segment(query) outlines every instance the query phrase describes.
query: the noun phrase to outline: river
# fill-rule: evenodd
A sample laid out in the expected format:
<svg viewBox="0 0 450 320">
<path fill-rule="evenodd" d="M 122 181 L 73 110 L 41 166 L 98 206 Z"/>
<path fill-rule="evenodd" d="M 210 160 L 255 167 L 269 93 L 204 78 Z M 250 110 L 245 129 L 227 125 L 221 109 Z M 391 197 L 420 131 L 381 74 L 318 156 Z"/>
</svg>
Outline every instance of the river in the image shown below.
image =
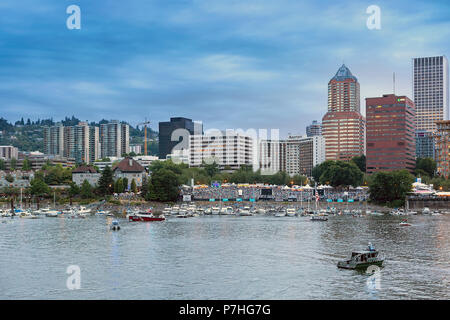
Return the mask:
<svg viewBox="0 0 450 320">
<path fill-rule="evenodd" d="M 121 231 L 110 231 L 111 218 L 98 216 L 85 219 L 47 218 L 32 220 L 2 218 L 0 222 L 0 299 L 450 299 L 450 216 L 416 216 L 408 217 L 411 227 L 399 227 L 401 217 L 387 216 L 354 217 L 350 216 L 331 216 L 327 222 L 314 222 L 305 217 L 291 217 L 253 216 L 247 217 L 207 216 L 184 219 L 170 218 L 166 221 L 147 223 L 120 221 Z M 352 250 L 365 248 L 369 241 L 386 256 L 385 265 L 376 276 L 351 270 L 337 269 L 337 261 L 348 256 Z M 81 289 L 69 290 L 66 283 L 69 276 L 66 272 L 71 264 L 79 267 Z"/>
</svg>

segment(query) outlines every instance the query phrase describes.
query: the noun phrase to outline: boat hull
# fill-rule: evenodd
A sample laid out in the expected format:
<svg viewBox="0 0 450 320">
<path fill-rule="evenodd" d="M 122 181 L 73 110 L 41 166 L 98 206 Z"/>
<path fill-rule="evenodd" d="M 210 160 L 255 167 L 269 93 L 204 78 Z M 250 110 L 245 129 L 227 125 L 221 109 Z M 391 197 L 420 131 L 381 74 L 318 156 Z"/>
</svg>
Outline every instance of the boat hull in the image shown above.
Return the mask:
<svg viewBox="0 0 450 320">
<path fill-rule="evenodd" d="M 129 216 L 129 221 L 134 222 L 148 222 L 159 221 L 163 221 L 166 219 L 163 217 L 152 217 L 134 216 Z"/>
<path fill-rule="evenodd" d="M 383 264 L 384 260 L 377 260 L 379 261 L 367 262 L 355 264 L 350 264 L 345 261 L 339 261 L 337 265 L 338 268 L 347 269 L 363 269 L 367 268 L 372 265 L 375 265 L 381 267 Z"/>
</svg>

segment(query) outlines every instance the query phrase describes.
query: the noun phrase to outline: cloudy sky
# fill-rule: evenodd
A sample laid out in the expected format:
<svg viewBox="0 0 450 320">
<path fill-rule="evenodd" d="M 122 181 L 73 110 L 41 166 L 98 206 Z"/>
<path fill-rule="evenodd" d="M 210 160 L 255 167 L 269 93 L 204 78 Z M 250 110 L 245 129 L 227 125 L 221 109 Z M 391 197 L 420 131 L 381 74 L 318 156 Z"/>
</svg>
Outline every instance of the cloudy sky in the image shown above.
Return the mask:
<svg viewBox="0 0 450 320">
<path fill-rule="evenodd" d="M 396 73 L 397 93 L 411 96 L 411 58 L 417 56 L 448 55 L 450 43 L 450 4 L 446 1 L 341 1 L 249 0 L 0 0 L 0 116 L 14 121 L 22 117 L 34 119 L 51 117 L 55 120 L 74 115 L 82 120 L 119 119 L 135 125 L 147 117 L 156 130 L 158 121 L 166 121 L 169 117 L 182 116 L 203 121 L 205 128 L 233 129 L 264 128 L 279 128 L 282 135 L 304 133 L 306 125 L 315 119 L 320 120 L 327 110 L 327 83 L 344 61 L 360 82 L 362 106 L 364 111 L 364 98 L 392 92 L 392 73 Z M 68 30 L 66 8 L 73 3 L 81 8 L 81 30 Z M 366 10 L 372 4 L 381 8 L 381 30 L 369 30 L 366 25 L 368 15 Z"/>
</svg>

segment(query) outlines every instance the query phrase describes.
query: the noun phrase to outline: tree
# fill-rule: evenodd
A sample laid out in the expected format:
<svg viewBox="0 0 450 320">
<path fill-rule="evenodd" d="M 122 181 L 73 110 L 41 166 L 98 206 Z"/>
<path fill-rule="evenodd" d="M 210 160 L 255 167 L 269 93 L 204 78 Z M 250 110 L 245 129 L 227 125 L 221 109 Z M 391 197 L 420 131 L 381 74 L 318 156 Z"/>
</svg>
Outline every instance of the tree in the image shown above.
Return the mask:
<svg viewBox="0 0 450 320">
<path fill-rule="evenodd" d="M 378 172 L 372 175 L 369 185 L 370 199 L 376 203 L 399 206 L 403 205 L 407 193 L 411 191 L 414 180 L 414 176 L 410 174 L 407 170 L 396 170 L 398 171 L 386 172 Z"/>
<path fill-rule="evenodd" d="M 119 178 L 115 181 L 114 186 L 114 192 L 117 193 L 122 193 L 123 191 L 123 182 L 122 178 Z"/>
<path fill-rule="evenodd" d="M 146 174 L 145 173 L 142 180 L 141 195 L 145 197 L 145 196 L 148 192 L 149 188 L 149 182 Z"/>
<path fill-rule="evenodd" d="M 177 175 L 173 171 L 163 168 L 155 172 L 153 172 L 149 186 L 149 190 L 146 196 L 146 200 L 166 202 L 171 201 L 176 201 L 178 197 L 179 191 L 179 181 Z"/>
<path fill-rule="evenodd" d="M 364 155 L 359 156 L 353 157 L 351 161 L 357 165 L 359 169 L 363 172 L 366 172 L 366 156 Z"/>
<path fill-rule="evenodd" d="M 78 186 L 73 182 L 72 183 L 71 181 L 69 190 L 68 192 L 70 200 L 70 205 L 72 205 L 72 198 L 76 196 L 80 193 L 80 190 Z"/>
<path fill-rule="evenodd" d="M 215 161 L 211 164 L 208 164 L 204 162 L 203 162 L 202 166 L 207 174 L 211 177 L 220 172 L 219 168 L 216 162 Z"/>
<path fill-rule="evenodd" d="M 131 190 L 133 193 L 137 193 L 137 187 L 136 183 L 134 179 L 132 179 L 131 184 Z"/>
<path fill-rule="evenodd" d="M 320 176 L 319 181 L 320 184 L 325 184 L 330 185 L 334 187 L 338 187 L 357 186 L 361 185 L 363 178 L 363 172 L 357 167 L 355 163 L 351 162 L 338 161 L 334 161 L 331 163 L 327 164 L 326 168 Z"/>
<path fill-rule="evenodd" d="M 31 169 L 31 164 L 27 156 L 23 161 L 22 166 L 22 170 L 25 171 L 30 171 Z"/>
<path fill-rule="evenodd" d="M 312 173 L 312 174 L 314 181 L 319 182 L 320 178 L 320 177 L 322 174 L 326 169 L 334 164 L 334 161 L 330 160 L 327 160 L 318 165 L 313 168 Z"/>
<path fill-rule="evenodd" d="M 436 169 L 437 166 L 435 161 L 431 158 L 419 158 L 417 159 L 416 160 L 416 172 L 414 172 L 418 175 L 422 172 L 418 170 L 423 170 L 429 177 L 433 177 L 435 173 Z"/>
<path fill-rule="evenodd" d="M 97 189 L 100 195 L 107 195 L 112 193 L 114 183 L 113 178 L 113 173 L 110 167 L 106 166 L 103 171 L 98 183 L 98 187 Z"/>
<path fill-rule="evenodd" d="M 16 158 L 12 157 L 14 158 L 11 158 L 10 162 L 10 166 L 11 170 L 15 170 L 17 166 L 17 162 Z"/>
<path fill-rule="evenodd" d="M 38 210 L 39 206 L 40 198 L 49 195 L 51 191 L 49 187 L 42 179 L 38 178 L 34 178 L 30 183 L 30 194 L 34 195 L 36 197 Z"/>
<path fill-rule="evenodd" d="M 5 180 L 10 183 L 13 183 L 14 181 L 14 177 L 12 175 L 8 173 L 5 177 Z"/>
<path fill-rule="evenodd" d="M 93 197 L 92 187 L 88 181 L 86 180 L 84 180 L 81 186 L 80 190 L 80 194 L 83 199 L 89 199 Z"/>
<path fill-rule="evenodd" d="M 6 170 L 6 165 L 4 160 L 2 159 L 0 159 L 0 170 Z"/>
</svg>

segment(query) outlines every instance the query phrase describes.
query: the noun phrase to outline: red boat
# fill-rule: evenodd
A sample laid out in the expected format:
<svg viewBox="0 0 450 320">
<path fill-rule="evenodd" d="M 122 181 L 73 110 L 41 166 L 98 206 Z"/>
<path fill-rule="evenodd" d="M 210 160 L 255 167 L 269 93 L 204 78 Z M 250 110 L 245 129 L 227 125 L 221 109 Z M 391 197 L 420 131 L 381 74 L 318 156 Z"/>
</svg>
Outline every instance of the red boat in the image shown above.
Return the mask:
<svg viewBox="0 0 450 320">
<path fill-rule="evenodd" d="M 159 221 L 164 221 L 165 219 L 166 218 L 162 215 L 158 216 L 154 216 L 151 210 L 151 209 L 147 211 L 149 212 L 140 212 L 132 213 L 127 215 L 129 221 L 138 221 L 142 222 Z"/>
</svg>

